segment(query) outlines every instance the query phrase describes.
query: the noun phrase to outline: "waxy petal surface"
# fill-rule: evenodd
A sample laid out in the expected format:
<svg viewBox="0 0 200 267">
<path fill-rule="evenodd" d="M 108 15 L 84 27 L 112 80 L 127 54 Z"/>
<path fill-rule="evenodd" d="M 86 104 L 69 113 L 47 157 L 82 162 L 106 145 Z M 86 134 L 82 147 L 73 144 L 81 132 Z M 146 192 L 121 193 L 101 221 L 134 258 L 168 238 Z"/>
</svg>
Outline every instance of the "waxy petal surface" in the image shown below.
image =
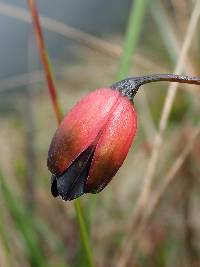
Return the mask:
<svg viewBox="0 0 200 267">
<path fill-rule="evenodd" d="M 122 98 L 121 94 L 116 90 L 116 91 L 109 88 L 100 88 L 85 97 L 75 105 L 72 109 L 66 116 L 61 123 L 54 136 L 49 150 L 47 164 L 49 169 L 53 174 L 57 175 L 61 175 L 82 152 L 97 141 L 97 137 L 99 133 L 102 129 L 104 125 L 112 114 L 112 110 L 115 105 L 118 98 Z"/>
<path fill-rule="evenodd" d="M 137 126 L 137 115 L 132 103 L 128 99 L 127 97 L 123 97 L 121 96 L 118 100 L 104 128 L 98 141 L 97 147 L 96 147 L 88 178 L 86 182 L 85 191 L 88 192 L 96 193 L 102 190 L 112 178 L 116 173 L 126 157 L 136 132 Z"/>
</svg>

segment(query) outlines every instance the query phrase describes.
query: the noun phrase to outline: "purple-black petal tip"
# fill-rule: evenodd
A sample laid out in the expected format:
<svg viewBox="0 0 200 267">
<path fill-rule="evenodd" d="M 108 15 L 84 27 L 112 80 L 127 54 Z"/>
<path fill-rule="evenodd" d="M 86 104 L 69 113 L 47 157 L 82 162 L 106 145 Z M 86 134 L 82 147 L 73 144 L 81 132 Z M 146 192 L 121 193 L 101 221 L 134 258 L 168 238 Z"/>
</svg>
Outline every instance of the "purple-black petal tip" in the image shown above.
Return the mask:
<svg viewBox="0 0 200 267">
<path fill-rule="evenodd" d="M 55 197 L 60 196 L 63 200 L 67 201 L 68 200 L 72 200 L 79 197 L 80 196 L 85 193 L 85 184 L 90 168 L 94 152 L 94 146 L 90 146 L 77 157 L 75 161 L 68 167 L 64 173 L 59 176 L 55 175 L 52 175 L 52 179 L 51 190 L 53 196 Z"/>
</svg>

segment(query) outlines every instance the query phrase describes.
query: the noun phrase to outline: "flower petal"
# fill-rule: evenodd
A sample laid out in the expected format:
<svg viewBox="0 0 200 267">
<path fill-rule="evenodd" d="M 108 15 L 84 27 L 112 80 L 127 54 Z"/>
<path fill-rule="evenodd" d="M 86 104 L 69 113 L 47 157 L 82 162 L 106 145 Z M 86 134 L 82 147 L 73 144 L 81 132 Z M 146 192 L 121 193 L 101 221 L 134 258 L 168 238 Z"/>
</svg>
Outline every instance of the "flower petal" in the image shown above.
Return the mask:
<svg viewBox="0 0 200 267">
<path fill-rule="evenodd" d="M 55 134 L 49 149 L 47 164 L 49 169 L 53 174 L 57 175 L 61 175 L 72 163 L 84 150 L 94 142 L 102 127 L 105 123 L 110 114 L 110 111 L 120 95 L 120 92 L 107 88 L 101 88 L 91 93 L 84 98 L 79 102 L 76 105 L 66 116 L 63 120 L 60 126 L 57 130 Z"/>
<path fill-rule="evenodd" d="M 105 127 L 99 139 L 94 155 L 88 178 L 87 179 L 85 190 L 88 192 L 96 193 L 102 190 L 108 183 L 116 173 L 122 164 L 128 152 L 136 132 L 137 126 L 137 116 L 132 103 L 128 99 L 127 97 L 120 97 L 116 106 Z"/>
<path fill-rule="evenodd" d="M 70 200 L 74 199 L 78 197 L 84 193 L 84 188 L 86 179 L 88 175 L 92 160 L 94 152 L 95 147 L 94 146 L 90 146 L 83 152 L 81 154 L 67 169 L 63 174 L 59 176 L 53 175 L 52 178 L 52 184 L 51 188 L 52 194 L 54 197 L 61 196 L 63 200 Z"/>
</svg>

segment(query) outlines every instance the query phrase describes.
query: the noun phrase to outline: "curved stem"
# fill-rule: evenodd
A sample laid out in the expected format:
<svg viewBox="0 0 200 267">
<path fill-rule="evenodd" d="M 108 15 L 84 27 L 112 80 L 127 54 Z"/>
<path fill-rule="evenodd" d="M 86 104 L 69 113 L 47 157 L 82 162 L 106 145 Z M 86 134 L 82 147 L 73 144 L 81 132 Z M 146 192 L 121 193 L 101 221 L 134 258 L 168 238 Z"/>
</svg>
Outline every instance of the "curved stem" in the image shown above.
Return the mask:
<svg viewBox="0 0 200 267">
<path fill-rule="evenodd" d="M 198 84 L 200 85 L 200 77 L 194 77 L 185 75 L 167 74 L 153 74 L 151 75 L 150 75 L 139 77 L 128 78 L 128 80 L 132 81 L 135 80 L 139 80 L 137 81 L 141 84 L 140 85 L 152 82 L 161 81 L 177 82 L 181 83 Z"/>
<path fill-rule="evenodd" d="M 147 83 L 163 81 L 173 82 L 184 83 L 199 85 L 200 85 L 200 77 L 195 77 L 183 75 L 169 74 L 153 74 L 151 75 L 144 76 L 138 77 L 133 77 L 127 78 L 116 83 L 111 86 L 111 88 L 118 90 L 124 95 L 126 95 L 129 99 L 133 99 L 133 98 L 137 92 L 140 86 L 145 84 Z"/>
<path fill-rule="evenodd" d="M 58 100 L 55 84 L 54 85 L 53 73 L 51 69 L 51 65 L 50 62 L 46 48 L 45 43 L 43 36 L 39 18 L 36 4 L 35 0 L 27 0 L 32 18 L 37 43 L 40 57 L 44 70 L 46 76 L 46 80 L 48 85 L 49 92 L 54 110 L 57 120 L 58 124 L 60 123 L 62 119 L 62 115 L 60 106 Z M 92 251 L 90 243 L 85 220 L 84 220 L 82 208 L 79 200 L 75 200 L 75 206 L 77 218 L 80 230 L 81 237 L 85 251 L 89 267 L 94 267 L 93 259 L 92 255 Z"/>
</svg>

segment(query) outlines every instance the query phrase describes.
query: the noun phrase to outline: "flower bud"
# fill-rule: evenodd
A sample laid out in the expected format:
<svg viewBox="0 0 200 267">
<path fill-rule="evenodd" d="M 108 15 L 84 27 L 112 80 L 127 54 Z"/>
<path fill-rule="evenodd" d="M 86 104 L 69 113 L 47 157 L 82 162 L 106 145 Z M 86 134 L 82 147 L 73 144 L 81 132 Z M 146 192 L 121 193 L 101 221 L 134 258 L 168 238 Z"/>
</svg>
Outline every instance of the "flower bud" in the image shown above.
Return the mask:
<svg viewBox="0 0 200 267">
<path fill-rule="evenodd" d="M 130 78 L 117 82 L 109 88 L 101 88 L 89 94 L 77 103 L 65 117 L 56 132 L 52 140 L 49 150 L 47 162 L 48 167 L 52 174 L 52 181 L 51 190 L 54 197 L 61 196 L 63 200 L 71 200 L 76 198 L 85 193 L 96 193 L 101 191 L 109 182 L 116 173 L 122 164 L 128 152 L 136 132 L 137 126 L 137 115 L 132 102 L 133 98 L 141 85 L 151 82 L 160 81 L 169 81 L 187 83 L 200 84 L 200 78 L 168 74 L 158 74 L 146 76 Z"/>
<path fill-rule="evenodd" d="M 47 165 L 52 174 L 52 194 L 55 196 L 59 195 L 65 200 L 70 200 L 76 198 L 84 193 L 96 193 L 100 191 L 105 187 L 115 174 L 122 164 L 127 154 L 136 131 L 137 123 L 137 117 L 132 102 L 118 91 L 110 88 L 101 88 L 89 94 L 76 104 L 66 116 L 61 123 L 54 136 L 49 151 Z"/>
</svg>

